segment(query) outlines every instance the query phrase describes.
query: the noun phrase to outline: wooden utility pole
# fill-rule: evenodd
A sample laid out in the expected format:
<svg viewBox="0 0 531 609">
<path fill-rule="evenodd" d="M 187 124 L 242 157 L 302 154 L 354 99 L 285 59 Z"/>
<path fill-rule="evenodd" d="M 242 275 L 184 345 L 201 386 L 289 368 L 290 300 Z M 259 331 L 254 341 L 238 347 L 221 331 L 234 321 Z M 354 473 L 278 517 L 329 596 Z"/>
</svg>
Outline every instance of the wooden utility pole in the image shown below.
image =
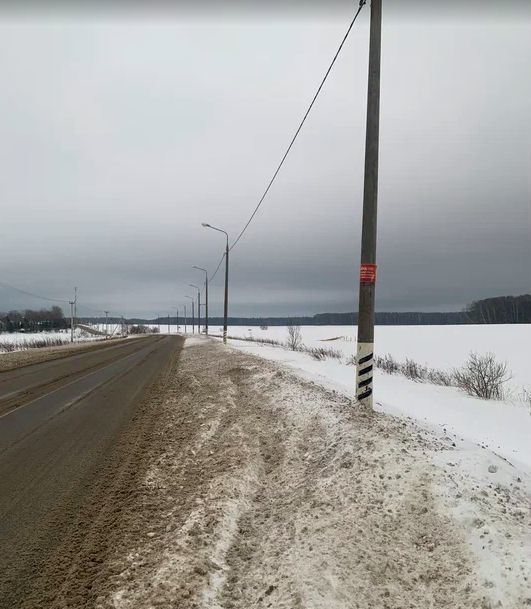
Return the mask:
<svg viewBox="0 0 531 609">
<path fill-rule="evenodd" d="M 382 0 L 372 0 L 371 8 L 367 118 L 363 210 L 359 302 L 356 389 L 356 395 L 359 402 L 370 409 L 373 405 L 373 369 L 374 347 L 375 292 L 376 276 L 377 210 L 378 186 L 379 132 L 380 97 L 381 36 Z"/>
</svg>

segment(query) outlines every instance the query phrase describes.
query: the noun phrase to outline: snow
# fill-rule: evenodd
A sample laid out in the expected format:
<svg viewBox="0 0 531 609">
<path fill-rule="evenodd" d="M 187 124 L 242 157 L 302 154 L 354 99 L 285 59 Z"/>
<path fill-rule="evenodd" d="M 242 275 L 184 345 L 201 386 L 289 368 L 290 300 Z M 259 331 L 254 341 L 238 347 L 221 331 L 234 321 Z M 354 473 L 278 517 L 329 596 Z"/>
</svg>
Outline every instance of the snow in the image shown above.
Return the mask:
<svg viewBox="0 0 531 609">
<path fill-rule="evenodd" d="M 353 606 L 366 607 L 481 607 L 514 609 L 527 606 L 529 595 L 530 506 L 531 474 L 523 473 L 497 455 L 439 428 L 437 435 L 417 422 L 377 413 L 372 417 L 338 392 L 325 391 L 319 384 L 341 385 L 333 376 L 342 365 L 346 375 L 345 394 L 351 385 L 353 368 L 332 360 L 318 362 L 303 354 L 239 341 L 236 349 L 190 335 L 158 417 L 159 437 L 152 453 L 142 501 L 150 510 L 148 527 L 137 525 L 141 538 L 115 568 L 113 607 L 128 608 L 166 606 L 245 609 L 258 606 L 339 609 Z M 293 368 L 247 355 L 249 351 L 281 360 Z M 398 394 L 418 385 L 404 380 Z M 314 380 L 310 383 L 299 378 L 301 374 Z"/>
<path fill-rule="evenodd" d="M 486 448 L 517 467 L 531 472 L 531 410 L 519 401 L 489 401 L 473 398 L 454 388 L 414 382 L 400 376 L 386 374 L 376 369 L 374 385 L 376 409 L 401 417 L 410 417 L 422 423 L 424 427 Z M 390 353 L 395 359 L 403 361 L 407 356 L 428 366 L 450 369 L 463 363 L 470 351 L 495 353 L 498 359 L 506 361 L 513 375 L 511 383 L 514 392 L 531 386 L 531 368 L 525 366 L 527 346 L 531 338 L 531 325 L 500 326 L 377 326 L 375 342 L 377 354 Z M 343 355 L 342 361 L 330 358 L 319 362 L 307 354 L 255 343 L 231 340 L 230 344 L 242 350 L 287 365 L 306 378 L 354 398 L 355 367 L 345 363 L 348 357 L 356 352 L 355 328 L 342 326 L 302 326 L 303 343 L 309 346 L 324 346 L 339 350 Z M 243 327 L 230 327 L 230 336 L 244 336 L 265 337 L 285 341 L 287 333 L 286 327 L 271 327 L 267 330 Z M 335 337 L 343 337 L 338 340 L 321 342 Z"/>
<path fill-rule="evenodd" d="M 531 368 L 529 364 L 529 346 L 531 342 L 531 324 L 515 324 L 510 325 L 380 326 L 375 327 L 375 351 L 377 355 L 391 354 L 396 360 L 404 361 L 408 358 L 431 367 L 446 370 L 461 366 L 467 359 L 470 352 L 474 351 L 480 353 L 494 352 L 498 360 L 507 362 L 512 374 L 510 385 L 518 391 L 524 386 L 531 387 Z M 356 354 L 357 326 L 301 326 L 304 343 L 308 346 L 323 346 L 338 349 L 346 356 Z M 267 330 L 262 330 L 258 327 L 240 326 L 231 326 L 228 330 L 229 335 L 240 336 L 268 337 L 285 342 L 288 329 L 284 326 L 269 326 Z M 329 340 L 339 336 L 339 340 Z M 217 332 L 218 327 L 210 329 Z"/>
<path fill-rule="evenodd" d="M 17 350 L 23 349 L 25 344 L 34 340 L 50 340 L 61 339 L 66 345 L 70 340 L 70 329 L 56 331 L 32 333 L 24 333 L 20 332 L 8 333 L 0 333 L 0 343 L 8 343 L 17 345 L 18 349 Z M 94 336 L 89 336 L 79 328 L 76 328 L 74 332 L 74 342 L 83 342 L 98 339 L 102 337 Z"/>
</svg>

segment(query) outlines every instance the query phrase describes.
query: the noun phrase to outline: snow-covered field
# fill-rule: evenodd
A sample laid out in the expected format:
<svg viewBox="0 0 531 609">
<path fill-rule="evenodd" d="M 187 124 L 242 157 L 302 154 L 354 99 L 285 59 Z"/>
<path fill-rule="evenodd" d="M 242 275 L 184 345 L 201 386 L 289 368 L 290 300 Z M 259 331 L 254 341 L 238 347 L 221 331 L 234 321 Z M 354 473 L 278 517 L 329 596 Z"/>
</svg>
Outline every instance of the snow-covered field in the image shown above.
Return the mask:
<svg viewBox="0 0 531 609">
<path fill-rule="evenodd" d="M 528 405 L 516 397 L 524 388 L 531 388 L 531 367 L 528 362 L 528 346 L 531 342 L 531 325 L 483 326 L 380 326 L 376 328 L 375 349 L 377 354 L 383 355 L 389 353 L 396 359 L 402 361 L 408 358 L 429 366 L 449 370 L 462 365 L 471 351 L 482 353 L 493 352 L 499 360 L 506 361 L 513 377 L 507 385 L 514 397 L 506 401 L 489 401 L 473 398 L 454 388 L 414 382 L 397 375 L 388 375 L 376 369 L 374 386 L 376 406 L 379 410 L 400 416 L 410 417 L 443 434 L 487 448 L 510 462 L 531 471 L 531 411 Z M 348 326 L 303 326 L 301 330 L 304 343 L 308 346 L 324 346 L 339 350 L 344 355 L 341 360 L 334 359 L 316 360 L 305 353 L 249 342 L 231 340 L 230 345 L 265 358 L 284 363 L 306 378 L 347 395 L 354 397 L 355 368 L 345 362 L 356 352 L 356 329 Z M 266 330 L 237 326 L 228 328 L 230 336 L 269 338 L 285 341 L 287 337 L 287 327 L 270 327 Z"/>
<path fill-rule="evenodd" d="M 421 326 L 375 326 L 375 351 L 377 355 L 391 354 L 396 360 L 404 361 L 408 358 L 429 367 L 447 370 L 461 366 L 472 351 L 480 353 L 493 352 L 499 360 L 507 362 L 512 375 L 509 385 L 519 391 L 523 385 L 531 387 L 531 366 L 529 360 L 531 340 L 531 325 L 515 325 Z M 357 328 L 353 326 L 301 326 L 303 341 L 307 346 L 323 346 L 338 349 L 347 357 L 356 353 Z M 272 338 L 284 342 L 287 338 L 287 328 L 283 326 L 269 326 L 267 330 L 262 330 L 258 327 L 231 326 L 228 333 L 233 336 L 248 336 Z"/>
<path fill-rule="evenodd" d="M 34 341 L 60 341 L 66 343 L 70 342 L 70 330 L 65 330 L 61 331 L 46 332 L 34 333 L 0 333 L 0 343 L 15 345 L 15 350 L 22 350 L 26 348 Z M 74 335 L 74 342 L 83 342 L 92 340 L 96 340 L 100 337 L 95 336 L 91 336 L 81 330 L 76 328 Z M 2 353 L 2 349 L 0 346 L 0 353 Z"/>
</svg>

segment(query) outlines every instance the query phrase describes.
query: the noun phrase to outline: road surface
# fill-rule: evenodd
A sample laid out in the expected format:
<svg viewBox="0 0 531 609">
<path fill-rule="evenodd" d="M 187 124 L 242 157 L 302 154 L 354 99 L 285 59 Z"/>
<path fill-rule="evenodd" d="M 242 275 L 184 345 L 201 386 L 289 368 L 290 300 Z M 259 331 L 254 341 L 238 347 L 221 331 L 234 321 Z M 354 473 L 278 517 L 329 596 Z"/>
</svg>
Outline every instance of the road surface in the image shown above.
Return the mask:
<svg viewBox="0 0 531 609">
<path fill-rule="evenodd" d="M 0 373 L 0 608 L 51 606 L 54 590 L 49 590 L 56 576 L 58 583 L 70 567 L 72 548 L 65 545 L 72 537 L 83 541 L 89 533 L 91 519 L 86 517 L 87 505 L 92 505 L 94 520 L 105 503 L 97 498 L 106 486 L 114 484 L 126 462 L 132 467 L 148 409 L 144 406 L 161 374 L 178 354 L 184 341 L 178 337 L 147 337 L 116 344 L 106 344 L 100 349 L 79 353 L 63 359 L 55 360 Z M 135 441 L 123 444 L 123 438 L 135 427 Z M 47 589 L 48 601 L 35 593 L 36 588 Z"/>
</svg>

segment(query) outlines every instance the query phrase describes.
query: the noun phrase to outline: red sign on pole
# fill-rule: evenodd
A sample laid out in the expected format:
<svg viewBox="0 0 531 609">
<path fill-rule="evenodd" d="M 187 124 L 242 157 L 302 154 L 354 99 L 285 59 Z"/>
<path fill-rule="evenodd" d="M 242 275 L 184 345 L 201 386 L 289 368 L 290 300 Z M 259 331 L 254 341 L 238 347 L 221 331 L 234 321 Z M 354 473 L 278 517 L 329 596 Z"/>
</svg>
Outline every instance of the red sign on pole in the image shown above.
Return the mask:
<svg viewBox="0 0 531 609">
<path fill-rule="evenodd" d="M 367 284 L 375 284 L 376 280 L 377 268 L 377 264 L 372 264 L 362 263 L 360 267 L 360 283 Z"/>
</svg>

